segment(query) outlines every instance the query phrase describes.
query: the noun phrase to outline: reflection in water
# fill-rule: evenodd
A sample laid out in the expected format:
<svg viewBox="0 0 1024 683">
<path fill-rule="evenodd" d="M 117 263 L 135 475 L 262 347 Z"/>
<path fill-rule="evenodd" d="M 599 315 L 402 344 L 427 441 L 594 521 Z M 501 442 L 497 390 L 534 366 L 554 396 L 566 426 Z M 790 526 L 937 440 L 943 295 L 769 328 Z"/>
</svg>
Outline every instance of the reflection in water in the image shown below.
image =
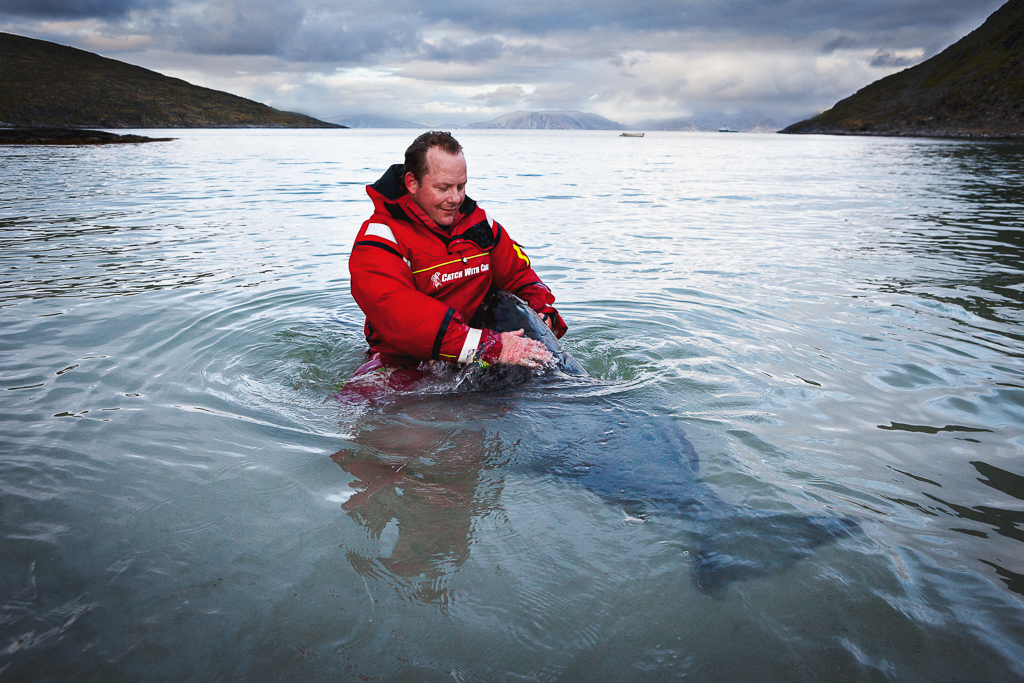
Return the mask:
<svg viewBox="0 0 1024 683">
<path fill-rule="evenodd" d="M 936 145 L 923 152 L 920 162 L 934 169 L 932 180 L 933 201 L 926 205 L 932 210 L 908 216 L 912 220 L 902 224 L 896 249 L 927 254 L 933 260 L 931 269 L 915 277 L 899 274 L 882 291 L 911 292 L 922 297 L 956 305 L 991 322 L 1019 323 L 1024 302 L 1024 193 L 1024 176 L 1019 172 L 1024 163 L 1024 146 L 1018 141 L 983 145 Z M 1013 335 L 1018 341 L 1024 337 Z"/>
<path fill-rule="evenodd" d="M 501 221 L 520 226 L 565 309 L 580 361 L 608 386 L 570 392 L 537 387 L 498 397 L 429 396 L 343 418 L 330 395 L 363 359 L 362 314 L 351 300 L 345 258 L 366 209 L 364 188 L 408 141 L 407 133 L 348 131 L 184 131 L 177 143 L 131 149 L 0 151 L 6 182 L 0 184 L 0 532 L 0 678 L 16 680 L 285 679 L 468 680 L 1024 680 L 1021 465 L 1024 417 L 1023 146 L 916 140 L 659 134 L 656 145 L 628 146 L 600 131 L 468 131 L 478 197 L 501 201 Z M 857 518 L 865 533 L 823 546 L 793 526 L 805 515 Z M 692 575 L 724 567 L 732 584 L 715 596 Z M 695 470 L 671 423 L 685 428 L 704 462 Z M 341 481 L 358 488 L 351 500 L 337 495 Z"/>
<path fill-rule="evenodd" d="M 389 555 L 372 561 L 350 552 L 349 560 L 361 575 L 382 577 L 411 599 L 448 604 L 452 597 L 445 589 L 446 577 L 468 559 L 473 517 L 496 510 L 503 485 L 501 477 L 484 485 L 483 473 L 490 470 L 527 475 L 533 481 L 574 483 L 615 507 L 632 520 L 668 516 L 672 542 L 679 534 L 687 536 L 693 548 L 691 578 L 696 589 L 707 595 L 723 599 L 732 584 L 785 572 L 822 546 L 858 533 L 860 524 L 848 518 L 763 511 L 728 503 L 699 477 L 700 460 L 679 425 L 656 410 L 638 409 L 631 397 L 608 398 L 550 391 L 533 412 L 502 421 L 502 413 L 513 410 L 502 403 L 500 392 L 460 396 L 407 394 L 388 407 L 388 413 L 365 421 L 356 438 L 358 449 L 340 451 L 330 457 L 357 480 L 351 483 L 358 491 L 342 507 L 380 543 L 393 520 L 398 534 Z M 544 386 L 547 377 L 539 377 L 529 388 Z"/>
<path fill-rule="evenodd" d="M 358 491 L 342 505 L 349 517 L 365 528 L 370 539 L 386 544 L 386 532 L 393 523 L 397 535 L 387 556 L 370 559 L 350 550 L 346 556 L 359 575 L 386 579 L 401 595 L 417 601 L 447 605 L 452 601 L 446 578 L 468 560 L 474 517 L 491 513 L 498 509 L 502 478 L 488 479 L 484 473 L 496 466 L 492 454 L 501 452 L 500 442 L 479 429 L 467 429 L 451 424 L 440 426 L 415 419 L 407 413 L 381 417 L 359 431 L 356 448 L 341 450 L 330 457 L 356 479 L 349 484 Z"/>
<path fill-rule="evenodd" d="M 988 527 L 1000 535 L 1019 542 L 1024 542 L 1024 511 L 1012 509 L 1010 502 L 1005 508 L 988 505 L 978 505 L 971 507 L 950 502 L 924 491 L 923 495 L 947 509 L 935 508 L 944 513 Z M 1024 501 L 1024 476 L 1019 475 L 980 461 L 976 461 L 971 463 L 982 477 L 978 481 L 993 489 L 1009 496 L 1018 501 Z M 994 561 L 979 559 L 979 561 L 993 568 L 1011 591 L 1024 595 L 1024 575 L 1013 572 Z M 988 538 L 987 533 L 976 529 L 951 528 L 951 530 L 983 538 Z"/>
</svg>

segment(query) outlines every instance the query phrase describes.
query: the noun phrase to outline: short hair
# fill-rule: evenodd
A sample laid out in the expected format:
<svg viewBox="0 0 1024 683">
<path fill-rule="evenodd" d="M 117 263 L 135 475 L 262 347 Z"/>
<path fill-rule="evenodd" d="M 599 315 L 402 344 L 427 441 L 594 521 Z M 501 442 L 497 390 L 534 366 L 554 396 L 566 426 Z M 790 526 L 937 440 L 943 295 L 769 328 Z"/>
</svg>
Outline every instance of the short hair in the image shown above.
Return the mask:
<svg viewBox="0 0 1024 683">
<path fill-rule="evenodd" d="M 403 174 L 411 172 L 418 183 L 422 181 L 423 177 L 429 172 L 427 161 L 427 154 L 430 149 L 436 147 L 453 156 L 462 152 L 462 146 L 449 132 L 437 131 L 431 131 L 419 135 L 406 150 L 403 170 Z"/>
</svg>

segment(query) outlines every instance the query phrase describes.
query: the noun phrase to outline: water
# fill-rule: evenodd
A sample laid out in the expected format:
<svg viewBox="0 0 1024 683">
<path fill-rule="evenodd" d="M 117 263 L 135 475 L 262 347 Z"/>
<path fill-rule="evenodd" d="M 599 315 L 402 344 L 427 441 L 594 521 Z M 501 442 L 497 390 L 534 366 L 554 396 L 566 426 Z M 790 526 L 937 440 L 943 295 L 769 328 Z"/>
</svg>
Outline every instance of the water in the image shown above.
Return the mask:
<svg viewBox="0 0 1024 683">
<path fill-rule="evenodd" d="M 667 133 L 629 140 L 607 132 L 463 131 L 473 196 L 525 246 L 571 328 L 565 342 L 594 378 L 589 384 L 528 386 L 484 395 L 429 394 L 366 408 L 340 404 L 332 392 L 363 361 L 362 317 L 349 294 L 346 254 L 370 206 L 363 187 L 400 158 L 411 131 L 255 131 L 173 131 L 174 143 L 95 148 L 0 148 L 0 680 L 385 680 L 1024 681 L 1024 146 L 1015 143 Z M 580 453 L 647 464 L 647 475 L 676 477 L 672 454 L 658 441 L 648 454 L 634 444 L 659 420 L 682 427 L 699 455 L 702 482 L 733 510 L 856 519 L 862 531 L 822 546 L 788 566 L 709 594 L 691 579 L 699 531 L 692 521 L 657 509 L 643 512 L 573 478 L 542 472 L 546 463 Z"/>
</svg>

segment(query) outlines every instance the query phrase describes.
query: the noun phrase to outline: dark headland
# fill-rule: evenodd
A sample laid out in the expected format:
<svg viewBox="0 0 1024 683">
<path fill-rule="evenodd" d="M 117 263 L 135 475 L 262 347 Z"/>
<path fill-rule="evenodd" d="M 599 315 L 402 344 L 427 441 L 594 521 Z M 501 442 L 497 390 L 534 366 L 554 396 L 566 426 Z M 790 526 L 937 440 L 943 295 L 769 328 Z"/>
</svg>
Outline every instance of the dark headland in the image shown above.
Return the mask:
<svg viewBox="0 0 1024 683">
<path fill-rule="evenodd" d="M 260 103 L 226 93 L 201 87 L 136 66 L 66 46 L 6 33 L 0 33 L 0 126 L 73 129 L 86 128 L 220 128 L 243 127 L 292 128 L 345 128 L 301 114 L 281 111 Z"/>
<path fill-rule="evenodd" d="M 783 129 L 780 133 L 801 133 L 966 138 L 1024 138 L 1024 0 L 1010 0 L 996 11 L 977 29 L 939 54 L 913 67 L 874 82 L 821 114 Z"/>
<path fill-rule="evenodd" d="M 154 138 L 131 134 L 116 134 L 104 131 L 74 128 L 48 127 L 20 127 L 8 128 L 0 127 L 0 145 L 89 145 L 128 144 L 170 141 L 174 138 Z"/>
</svg>

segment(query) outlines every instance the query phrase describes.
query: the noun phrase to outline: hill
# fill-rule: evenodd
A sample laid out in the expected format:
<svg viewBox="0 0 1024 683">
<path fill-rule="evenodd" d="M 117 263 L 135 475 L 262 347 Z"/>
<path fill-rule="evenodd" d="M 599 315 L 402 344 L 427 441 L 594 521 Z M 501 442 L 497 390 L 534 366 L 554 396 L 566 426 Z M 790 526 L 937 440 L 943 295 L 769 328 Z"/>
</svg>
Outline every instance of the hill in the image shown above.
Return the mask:
<svg viewBox="0 0 1024 683">
<path fill-rule="evenodd" d="M 332 117 L 325 119 L 330 122 L 340 124 L 350 128 L 373 128 L 377 129 L 388 128 L 400 128 L 404 129 L 413 128 L 428 128 L 428 126 L 404 120 L 395 119 L 376 115 L 354 115 L 350 116 L 342 116 Z"/>
<path fill-rule="evenodd" d="M 519 111 L 504 115 L 487 122 L 468 124 L 465 128 L 492 129 L 548 129 L 571 130 L 625 130 L 625 126 L 594 114 L 566 110 L 560 111 L 525 112 Z"/>
<path fill-rule="evenodd" d="M 1024 138 L 1024 0 L 1010 0 L 990 16 L 983 25 L 939 54 L 915 66 L 877 81 L 838 103 L 826 112 L 783 129 L 781 133 L 807 133 L 986 138 Z"/>
<path fill-rule="evenodd" d="M 300 114 L 280 111 L 248 99 L 201 87 L 136 66 L 66 46 L 0 32 L 0 123 L 15 126 L 48 126 L 110 128 L 263 127 L 341 127 Z"/>
</svg>

